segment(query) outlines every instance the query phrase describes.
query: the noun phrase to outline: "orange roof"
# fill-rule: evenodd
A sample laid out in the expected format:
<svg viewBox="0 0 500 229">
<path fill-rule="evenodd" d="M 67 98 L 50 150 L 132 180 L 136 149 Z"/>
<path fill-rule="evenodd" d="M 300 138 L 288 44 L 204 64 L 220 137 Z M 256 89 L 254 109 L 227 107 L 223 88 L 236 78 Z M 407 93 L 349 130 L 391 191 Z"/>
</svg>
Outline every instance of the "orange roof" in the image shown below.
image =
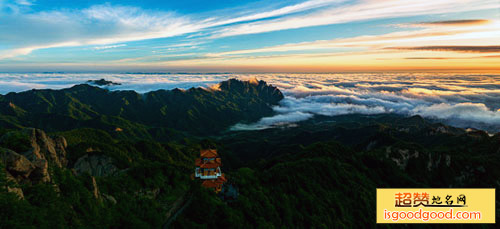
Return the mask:
<svg viewBox="0 0 500 229">
<path fill-rule="evenodd" d="M 216 188 L 221 186 L 223 182 L 218 182 L 215 180 L 207 180 L 203 181 L 202 185 L 203 187 L 212 188 Z"/>
<path fill-rule="evenodd" d="M 218 150 L 212 149 L 204 149 L 200 151 L 200 156 L 203 158 L 214 158 L 218 156 L 217 151 Z"/>
<path fill-rule="evenodd" d="M 195 166 L 202 168 L 215 168 L 222 165 L 221 160 L 220 158 L 215 158 L 215 160 L 205 161 L 200 158 L 196 158 L 198 159 L 195 159 Z"/>
<path fill-rule="evenodd" d="M 198 166 L 201 168 L 205 168 L 209 169 L 212 168 L 216 168 L 220 166 L 220 164 L 216 163 L 205 163 Z"/>
</svg>

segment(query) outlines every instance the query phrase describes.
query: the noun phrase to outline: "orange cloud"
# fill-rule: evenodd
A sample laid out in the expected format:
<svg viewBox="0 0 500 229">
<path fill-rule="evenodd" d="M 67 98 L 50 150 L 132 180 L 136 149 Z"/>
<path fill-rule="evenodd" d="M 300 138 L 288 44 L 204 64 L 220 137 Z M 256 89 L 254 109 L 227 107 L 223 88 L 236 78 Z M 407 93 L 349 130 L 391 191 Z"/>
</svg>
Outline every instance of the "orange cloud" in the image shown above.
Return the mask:
<svg viewBox="0 0 500 229">
<path fill-rule="evenodd" d="M 388 47 L 384 49 L 388 49 L 407 50 L 428 51 L 444 51 L 461 52 L 482 53 L 495 53 L 500 52 L 500 46 L 420 46 L 416 47 Z"/>
<path fill-rule="evenodd" d="M 487 24 L 491 22 L 490 20 L 480 19 L 471 19 L 467 20 L 449 20 L 443 21 L 423 22 L 412 25 L 417 25 L 429 26 L 427 25 L 436 26 L 467 26 L 476 25 Z"/>
</svg>

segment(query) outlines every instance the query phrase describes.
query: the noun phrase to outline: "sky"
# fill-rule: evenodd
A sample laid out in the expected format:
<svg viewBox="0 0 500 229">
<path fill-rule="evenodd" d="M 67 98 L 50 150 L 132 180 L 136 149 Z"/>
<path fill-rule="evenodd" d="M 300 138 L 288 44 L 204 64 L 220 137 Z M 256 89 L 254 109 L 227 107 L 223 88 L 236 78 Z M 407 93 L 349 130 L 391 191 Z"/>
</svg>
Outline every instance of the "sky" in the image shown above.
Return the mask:
<svg viewBox="0 0 500 229">
<path fill-rule="evenodd" d="M 416 71 L 443 71 L 500 72 L 500 0 L 490 0 L 293 0 L 277 1 L 233 0 L 133 1 L 129 0 L 105 1 L 0 0 L 0 72 L 43 72 L 48 71 L 93 72 L 311 72 Z"/>
</svg>

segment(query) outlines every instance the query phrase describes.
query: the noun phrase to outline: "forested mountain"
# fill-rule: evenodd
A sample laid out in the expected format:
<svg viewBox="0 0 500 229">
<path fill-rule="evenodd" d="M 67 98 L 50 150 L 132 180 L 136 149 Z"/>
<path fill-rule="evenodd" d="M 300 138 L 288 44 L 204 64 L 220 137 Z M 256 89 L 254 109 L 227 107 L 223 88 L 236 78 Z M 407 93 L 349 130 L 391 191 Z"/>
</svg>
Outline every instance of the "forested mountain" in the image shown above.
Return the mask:
<svg viewBox="0 0 500 229">
<path fill-rule="evenodd" d="M 32 90 L 19 93 L 11 93 L 0 97 L 0 126 L 8 128 L 31 127 L 41 128 L 48 131 L 60 131 L 86 127 L 111 131 L 119 128 L 121 135 L 140 137 L 150 136 L 162 131 L 166 131 L 174 129 L 194 133 L 216 133 L 226 129 L 231 125 L 244 121 L 255 121 L 261 117 L 273 114 L 270 105 L 276 105 L 283 97 L 282 93 L 275 87 L 268 85 L 263 81 L 256 82 L 242 81 L 232 79 L 222 82 L 214 88 L 192 88 L 188 90 L 175 89 L 171 90 L 161 90 L 140 94 L 134 91 L 111 91 L 86 84 L 77 85 L 68 89 L 58 90 Z"/>
<path fill-rule="evenodd" d="M 480 130 L 466 130 L 432 122 L 418 116 L 406 117 L 388 114 L 374 115 L 345 115 L 332 117 L 320 116 L 298 123 L 297 126 L 248 131 L 225 131 L 232 125 L 239 122 L 250 122 L 274 113 L 271 106 L 278 103 L 283 97 L 280 91 L 262 81 L 255 83 L 230 80 L 221 83 L 218 88 L 162 91 L 141 94 L 131 91 L 111 91 L 88 85 L 81 85 L 61 90 L 35 90 L 19 93 L 11 93 L 0 97 L 1 114 L 0 143 L 0 228 L 53 227 L 113 228 L 158 228 L 165 226 L 176 228 L 298 228 L 373 227 L 375 220 L 375 189 L 393 187 L 485 187 L 500 188 L 500 134 L 492 135 Z M 229 184 L 237 190 L 238 196 L 230 199 L 201 187 L 199 181 L 190 179 L 199 149 L 216 148 L 224 162 L 223 169 Z"/>
</svg>

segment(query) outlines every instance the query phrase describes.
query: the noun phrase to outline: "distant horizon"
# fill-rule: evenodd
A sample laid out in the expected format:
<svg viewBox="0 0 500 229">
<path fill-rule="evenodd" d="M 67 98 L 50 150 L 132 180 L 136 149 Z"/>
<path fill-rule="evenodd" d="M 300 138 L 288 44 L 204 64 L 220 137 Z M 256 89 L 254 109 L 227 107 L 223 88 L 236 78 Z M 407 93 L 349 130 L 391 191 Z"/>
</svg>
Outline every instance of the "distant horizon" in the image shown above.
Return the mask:
<svg viewBox="0 0 500 229">
<path fill-rule="evenodd" d="M 204 72 L 200 71 L 196 72 L 196 71 L 191 72 L 187 71 L 122 71 L 118 70 L 100 71 L 85 71 L 81 70 L 55 71 L 0 71 L 0 74 L 48 74 L 52 73 L 57 74 L 62 74 L 66 73 L 75 74 L 81 73 L 82 74 L 90 74 L 94 73 L 99 74 L 145 74 L 341 74 L 345 73 L 350 74 L 360 73 L 367 74 L 371 73 L 375 74 L 386 73 L 447 73 L 451 74 L 455 73 L 470 74 L 500 74 L 500 69 L 494 70 L 477 69 L 475 70 L 395 70 L 361 71 L 331 71 L 327 72 L 299 71 L 265 72 L 264 71 L 260 72 L 241 72 L 235 71 L 231 72 L 217 71 L 208 71 Z"/>
</svg>

